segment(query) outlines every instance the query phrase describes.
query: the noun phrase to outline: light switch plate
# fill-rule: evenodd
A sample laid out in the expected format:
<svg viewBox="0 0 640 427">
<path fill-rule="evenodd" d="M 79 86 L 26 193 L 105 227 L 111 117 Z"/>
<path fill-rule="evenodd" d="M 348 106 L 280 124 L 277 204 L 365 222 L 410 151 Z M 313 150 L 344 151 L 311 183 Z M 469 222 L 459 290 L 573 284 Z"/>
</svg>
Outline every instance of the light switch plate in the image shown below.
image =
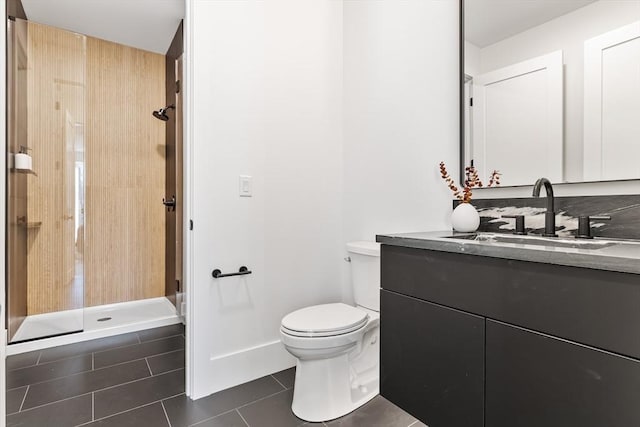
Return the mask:
<svg viewBox="0 0 640 427">
<path fill-rule="evenodd" d="M 240 175 L 239 178 L 239 193 L 240 197 L 252 197 L 252 177 L 247 175 Z"/>
</svg>

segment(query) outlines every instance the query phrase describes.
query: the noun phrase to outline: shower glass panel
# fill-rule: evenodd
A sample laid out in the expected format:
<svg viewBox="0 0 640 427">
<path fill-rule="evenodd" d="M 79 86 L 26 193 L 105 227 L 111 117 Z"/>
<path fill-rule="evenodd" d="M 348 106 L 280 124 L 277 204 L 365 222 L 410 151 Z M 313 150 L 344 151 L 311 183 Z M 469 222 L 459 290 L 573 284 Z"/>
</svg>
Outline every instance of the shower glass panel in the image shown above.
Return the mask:
<svg viewBox="0 0 640 427">
<path fill-rule="evenodd" d="M 43 25 L 17 19 L 9 21 L 8 61 L 8 161 L 7 270 L 8 295 L 7 320 L 10 343 L 75 332 L 83 331 L 84 281 L 83 274 L 85 181 L 84 177 L 86 48 L 86 36 Z M 23 155 L 18 156 L 22 151 L 31 156 L 31 168 Z"/>
</svg>

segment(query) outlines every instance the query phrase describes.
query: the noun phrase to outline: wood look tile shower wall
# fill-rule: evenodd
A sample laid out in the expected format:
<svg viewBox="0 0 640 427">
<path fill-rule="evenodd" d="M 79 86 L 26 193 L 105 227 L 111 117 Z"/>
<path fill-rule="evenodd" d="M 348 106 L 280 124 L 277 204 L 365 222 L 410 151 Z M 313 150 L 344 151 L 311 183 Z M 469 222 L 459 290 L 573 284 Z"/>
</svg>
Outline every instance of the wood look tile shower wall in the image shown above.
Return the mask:
<svg viewBox="0 0 640 427">
<path fill-rule="evenodd" d="M 165 189 L 165 123 L 153 118 L 151 112 L 165 105 L 165 56 L 89 37 L 87 41 L 87 105 L 86 176 L 85 307 L 162 296 L 165 289 L 165 209 L 161 203 Z"/>
<path fill-rule="evenodd" d="M 84 98 L 85 74 L 84 52 L 85 46 L 84 38 L 73 33 L 29 22 L 27 30 L 27 145 L 32 149 L 33 168 L 38 175 L 28 175 L 27 223 L 40 225 L 28 228 L 28 306 L 27 311 L 29 315 L 82 307 L 82 287 L 74 282 L 74 266 L 75 260 L 73 199 L 74 185 L 74 151 L 76 124 L 83 125 L 85 108 Z"/>
<path fill-rule="evenodd" d="M 151 112 L 165 103 L 165 56 L 29 22 L 29 146 L 33 148 L 34 168 L 39 176 L 29 176 L 29 222 L 42 222 L 41 226 L 29 231 L 28 315 L 155 297 L 164 295 L 165 213 L 161 204 L 165 186 L 165 124 L 153 118 Z M 84 225 L 78 232 L 78 244 L 74 244 L 73 212 L 66 201 L 65 186 L 73 186 L 73 162 L 81 159 L 85 162 L 85 202 Z M 77 251 L 84 257 L 84 292 L 73 274 Z M 84 152 L 78 150 L 69 158 L 69 144 L 75 144 L 78 138 L 84 138 Z M 77 133 L 70 138 L 68 134 L 74 126 Z"/>
</svg>

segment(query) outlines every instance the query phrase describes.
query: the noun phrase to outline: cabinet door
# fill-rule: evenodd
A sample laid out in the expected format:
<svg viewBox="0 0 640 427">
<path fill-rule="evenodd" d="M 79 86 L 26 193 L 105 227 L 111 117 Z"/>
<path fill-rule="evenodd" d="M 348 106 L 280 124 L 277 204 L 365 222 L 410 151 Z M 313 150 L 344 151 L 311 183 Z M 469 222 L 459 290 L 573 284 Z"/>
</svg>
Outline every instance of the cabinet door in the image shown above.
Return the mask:
<svg viewBox="0 0 640 427">
<path fill-rule="evenodd" d="M 484 318 L 462 312 L 387 291 L 381 290 L 381 395 L 405 410 L 431 427 L 477 427 L 483 425 L 484 385 Z"/>
<path fill-rule="evenodd" d="M 486 329 L 486 427 L 539 427 L 543 426 L 618 427 L 640 426 L 640 365 L 638 361 L 501 323 L 487 320 Z"/>
</svg>

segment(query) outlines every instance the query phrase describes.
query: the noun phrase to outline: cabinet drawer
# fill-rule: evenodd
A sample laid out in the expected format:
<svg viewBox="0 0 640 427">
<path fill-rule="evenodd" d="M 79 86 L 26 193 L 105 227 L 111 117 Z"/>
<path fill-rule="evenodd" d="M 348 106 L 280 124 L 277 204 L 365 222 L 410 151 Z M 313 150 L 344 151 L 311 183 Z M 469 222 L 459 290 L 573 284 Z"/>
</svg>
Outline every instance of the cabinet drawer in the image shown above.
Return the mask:
<svg viewBox="0 0 640 427">
<path fill-rule="evenodd" d="M 640 275 L 477 256 L 382 245 L 381 286 L 385 289 L 491 318 L 640 359 Z"/>
<path fill-rule="evenodd" d="M 483 424 L 484 412 L 484 319 L 479 317 L 383 290 L 381 294 L 381 395 L 405 410 L 431 427 L 477 427 Z"/>
<path fill-rule="evenodd" d="M 539 427 L 543 426 L 616 427 L 640 426 L 640 362 L 518 328 L 487 320 L 486 328 L 486 427 Z"/>
</svg>

